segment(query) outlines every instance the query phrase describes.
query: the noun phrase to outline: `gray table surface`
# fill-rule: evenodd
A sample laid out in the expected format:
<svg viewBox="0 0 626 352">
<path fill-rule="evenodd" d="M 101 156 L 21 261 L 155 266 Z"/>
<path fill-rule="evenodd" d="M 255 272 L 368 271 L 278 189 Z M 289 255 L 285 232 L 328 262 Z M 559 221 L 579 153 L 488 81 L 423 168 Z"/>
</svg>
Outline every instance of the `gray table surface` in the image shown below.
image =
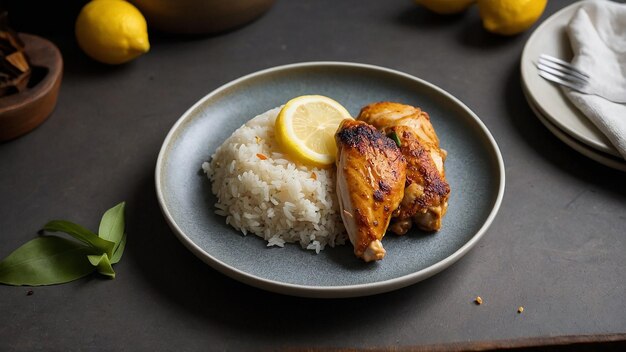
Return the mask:
<svg viewBox="0 0 626 352">
<path fill-rule="evenodd" d="M 122 200 L 127 200 L 128 247 L 113 281 L 94 276 L 63 285 L 31 288 L 0 286 L 0 350 L 176 350 L 181 349 L 238 350 L 314 347 L 389 347 L 530 337 L 626 332 L 626 175 L 603 166 L 575 152 L 551 134 L 532 113 L 524 99 L 520 84 L 519 64 L 522 48 L 530 33 L 504 38 L 483 32 L 476 8 L 462 16 L 442 17 L 432 15 L 409 1 L 313 1 L 279 0 L 267 14 L 244 28 L 214 36 L 180 37 L 152 33 L 150 53 L 129 64 L 112 68 L 92 62 L 77 48 L 71 32 L 58 31 L 48 36 L 60 47 L 65 59 L 65 73 L 58 104 L 51 118 L 27 136 L 0 145 L 0 258 L 35 236 L 38 229 L 50 219 L 64 218 L 96 229 L 102 211 Z M 314 60 L 333 60 L 369 63 L 400 70 L 436 84 L 459 98 L 481 118 L 499 143 L 506 165 L 507 187 L 500 212 L 481 242 L 456 264 L 428 280 L 391 293 L 354 299 L 322 300 L 284 296 L 248 287 L 211 269 L 180 245 L 161 215 L 155 194 L 153 175 L 157 154 L 168 130 L 189 106 L 218 86 L 246 74 L 277 65 Z M 541 20 L 573 1 L 551 0 Z M 472 303 L 477 294 L 485 301 L 480 307 Z M 518 306 L 526 307 L 522 315 L 517 313 Z"/>
</svg>

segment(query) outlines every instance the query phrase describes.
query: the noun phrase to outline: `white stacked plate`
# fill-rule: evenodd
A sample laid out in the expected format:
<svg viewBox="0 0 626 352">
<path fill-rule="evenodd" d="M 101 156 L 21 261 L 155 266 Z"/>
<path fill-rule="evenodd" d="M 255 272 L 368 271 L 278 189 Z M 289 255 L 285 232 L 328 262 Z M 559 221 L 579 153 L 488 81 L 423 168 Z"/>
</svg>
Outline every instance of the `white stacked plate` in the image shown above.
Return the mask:
<svg viewBox="0 0 626 352">
<path fill-rule="evenodd" d="M 585 1 L 581 1 L 569 6 L 554 14 L 538 27 L 528 40 L 524 48 L 521 60 L 521 75 L 522 87 L 529 105 L 542 123 L 558 138 L 578 152 L 602 164 L 619 170 L 626 171 L 626 162 L 603 134 L 567 98 L 560 87 L 538 76 L 537 61 L 541 54 L 546 54 L 569 61 L 573 56 L 566 30 L 567 24 L 577 10 Z"/>
</svg>

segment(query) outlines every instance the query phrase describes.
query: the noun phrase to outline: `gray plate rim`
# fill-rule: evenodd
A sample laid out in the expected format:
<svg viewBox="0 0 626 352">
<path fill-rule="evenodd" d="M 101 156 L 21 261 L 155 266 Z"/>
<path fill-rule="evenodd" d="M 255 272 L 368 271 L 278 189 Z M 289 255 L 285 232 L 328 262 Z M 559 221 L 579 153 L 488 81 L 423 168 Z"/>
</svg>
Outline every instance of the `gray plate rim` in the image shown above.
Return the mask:
<svg viewBox="0 0 626 352">
<path fill-rule="evenodd" d="M 205 263 L 220 272 L 234 279 L 249 285 L 273 292 L 290 295 L 314 298 L 340 298 L 372 295 L 391 291 L 411 285 L 430 277 L 438 273 L 453 264 L 469 251 L 483 236 L 495 218 L 502 202 L 505 186 L 505 174 L 504 163 L 501 153 L 495 140 L 487 128 L 477 115 L 458 99 L 446 91 L 424 80 L 400 71 L 370 64 L 334 61 L 314 61 L 283 65 L 269 68 L 248 74 L 227 83 L 217 88 L 202 98 L 185 111 L 175 123 L 166 136 L 159 153 L 155 169 L 155 183 L 158 202 L 164 217 L 174 233 L 184 246 Z M 162 185 L 162 175 L 167 152 L 176 135 L 185 122 L 193 117 L 193 112 L 206 101 L 219 94 L 223 91 L 257 77 L 277 72 L 299 68 L 315 67 L 330 66 L 367 69 L 402 77 L 412 81 L 448 98 L 459 106 L 473 119 L 491 148 L 498 165 L 498 193 L 492 209 L 481 227 L 471 239 L 451 255 L 428 267 L 404 276 L 373 283 L 349 285 L 345 286 L 312 286 L 292 284 L 258 277 L 226 264 L 208 253 L 192 241 L 181 229 L 167 207 Z"/>
<path fill-rule="evenodd" d="M 604 153 L 591 148 L 575 139 L 557 126 L 549 121 L 549 119 L 542 114 L 539 107 L 536 106 L 530 97 L 525 86 L 523 88 L 524 94 L 529 106 L 538 119 L 550 132 L 567 145 L 576 151 L 589 158 L 601 164 L 620 171 L 626 172 L 626 162 L 610 154 Z"/>
<path fill-rule="evenodd" d="M 542 53 L 551 55 L 569 61 L 571 53 L 566 54 L 560 45 L 567 45 L 567 51 L 571 51 L 569 43 L 558 39 L 560 33 L 554 28 L 556 23 L 569 19 L 579 7 L 590 1 L 584 0 L 567 6 L 552 15 L 536 28 L 525 43 L 520 60 L 521 84 L 527 91 L 527 100 L 530 99 L 543 116 L 565 133 L 577 140 L 596 150 L 621 158 L 620 154 L 607 137 L 577 108 L 573 104 L 565 94 L 562 88 L 538 76 L 537 57 L 531 57 L 544 42 L 550 42 L 549 50 L 544 50 Z M 565 36 L 566 24 L 559 28 Z"/>
</svg>

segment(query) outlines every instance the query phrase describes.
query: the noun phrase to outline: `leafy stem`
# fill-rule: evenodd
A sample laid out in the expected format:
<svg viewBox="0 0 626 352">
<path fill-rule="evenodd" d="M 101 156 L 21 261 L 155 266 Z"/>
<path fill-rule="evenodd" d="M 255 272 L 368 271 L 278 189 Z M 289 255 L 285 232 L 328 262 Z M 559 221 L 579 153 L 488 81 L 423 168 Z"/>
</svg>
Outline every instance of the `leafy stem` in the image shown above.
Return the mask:
<svg viewBox="0 0 626 352">
<path fill-rule="evenodd" d="M 44 225 L 43 230 L 50 232 L 64 232 L 76 240 L 50 235 L 42 236 L 29 241 L 14 251 L 0 262 L 0 283 L 11 285 L 26 285 L 33 286 L 59 284 L 69 282 L 85 276 L 96 271 L 112 279 L 116 277 L 112 265 L 121 259 L 126 243 L 124 212 L 125 203 L 123 202 L 108 210 L 103 215 L 97 235 L 84 227 L 65 220 L 53 220 Z"/>
</svg>

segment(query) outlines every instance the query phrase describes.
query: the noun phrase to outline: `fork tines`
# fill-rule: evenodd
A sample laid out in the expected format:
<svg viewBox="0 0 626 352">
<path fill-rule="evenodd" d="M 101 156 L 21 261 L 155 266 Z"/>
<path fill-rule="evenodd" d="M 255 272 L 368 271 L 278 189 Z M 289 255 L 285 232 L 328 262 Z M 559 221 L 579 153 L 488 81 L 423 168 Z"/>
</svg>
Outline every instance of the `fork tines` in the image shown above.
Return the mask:
<svg viewBox="0 0 626 352">
<path fill-rule="evenodd" d="M 562 60 L 545 54 L 541 54 L 537 66 L 539 70 L 539 75 L 549 80 L 576 90 L 580 90 L 587 86 L 590 76 L 568 63 Z"/>
<path fill-rule="evenodd" d="M 583 78 L 589 79 L 590 77 L 589 75 L 567 62 L 555 57 L 549 56 L 551 55 L 541 54 L 540 57 L 540 62 L 554 64 L 552 65 L 560 66 L 566 69 L 568 69 L 577 75 Z"/>
</svg>

